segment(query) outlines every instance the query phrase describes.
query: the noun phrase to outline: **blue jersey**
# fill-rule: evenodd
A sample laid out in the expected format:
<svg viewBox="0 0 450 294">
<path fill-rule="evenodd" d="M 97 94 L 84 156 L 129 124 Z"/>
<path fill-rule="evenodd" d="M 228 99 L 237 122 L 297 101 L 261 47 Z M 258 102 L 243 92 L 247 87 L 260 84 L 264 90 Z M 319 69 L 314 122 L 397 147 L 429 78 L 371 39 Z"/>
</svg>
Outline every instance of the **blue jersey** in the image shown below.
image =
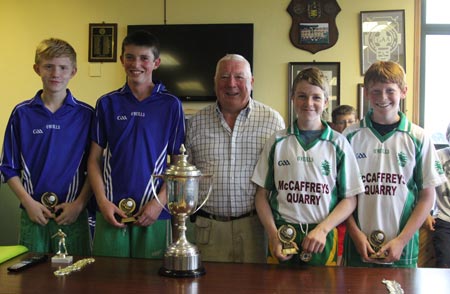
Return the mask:
<svg viewBox="0 0 450 294">
<path fill-rule="evenodd" d="M 184 138 L 184 115 L 180 100 L 167 92 L 161 83 L 156 83 L 150 97 L 140 101 L 136 99 L 127 85 L 120 89 L 102 96 L 97 102 L 92 134 L 92 140 L 105 149 L 103 177 L 107 199 L 117 205 L 121 199 L 130 197 L 135 200 L 139 208 L 146 204 L 153 196 L 151 184 L 151 174 L 163 174 L 166 167 L 168 154 L 179 154 L 179 150 Z"/>
<path fill-rule="evenodd" d="M 68 89 L 67 96 L 62 106 L 54 114 L 45 107 L 41 99 L 42 89 L 31 99 L 18 104 L 14 109 L 8 122 L 5 134 L 3 150 L 0 165 L 0 170 L 5 181 L 15 176 L 21 177 L 25 189 L 35 200 L 40 201 L 41 195 L 46 192 L 54 192 L 58 197 L 60 202 L 72 202 L 79 194 L 86 178 L 87 158 L 89 150 L 90 138 L 89 134 L 90 126 L 93 116 L 93 108 L 87 104 L 76 100 Z"/>
</svg>

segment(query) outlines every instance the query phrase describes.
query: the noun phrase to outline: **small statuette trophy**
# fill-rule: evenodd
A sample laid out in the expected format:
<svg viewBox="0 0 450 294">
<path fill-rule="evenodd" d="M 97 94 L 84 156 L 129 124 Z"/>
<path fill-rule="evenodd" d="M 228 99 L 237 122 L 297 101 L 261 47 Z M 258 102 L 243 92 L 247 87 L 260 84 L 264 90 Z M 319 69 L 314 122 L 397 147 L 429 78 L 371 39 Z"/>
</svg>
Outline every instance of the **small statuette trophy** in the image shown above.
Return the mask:
<svg viewBox="0 0 450 294">
<path fill-rule="evenodd" d="M 183 144 L 180 149 L 180 154 L 175 164 L 170 165 L 163 175 L 152 175 L 152 188 L 156 199 L 160 205 L 174 217 L 178 231 L 178 239 L 168 247 L 165 253 L 163 265 L 159 270 L 159 274 L 168 277 L 197 277 L 205 274 L 206 272 L 201 260 L 200 252 L 196 246 L 187 241 L 185 232 L 186 228 L 185 222 L 187 217 L 193 214 L 205 204 L 209 197 L 212 187 L 212 181 L 210 181 L 208 191 L 203 202 L 198 206 L 200 179 L 208 178 L 211 179 L 213 175 L 204 175 L 194 166 L 188 163 L 185 148 Z M 161 203 L 156 192 L 154 182 L 155 178 L 162 178 L 165 182 L 167 186 L 167 204 L 168 209 Z"/>
<path fill-rule="evenodd" d="M 52 263 L 61 263 L 68 264 L 72 263 L 73 259 L 73 257 L 68 255 L 68 254 L 65 242 L 65 237 L 67 237 L 67 235 L 60 229 L 58 229 L 57 233 L 54 234 L 51 238 L 59 237 L 58 246 L 58 250 L 55 256 L 52 257 Z"/>
<path fill-rule="evenodd" d="M 55 215 L 55 208 L 59 201 L 58 197 L 55 193 L 51 192 L 46 192 L 42 194 L 41 198 L 41 202 L 46 208 L 50 210 L 54 217 Z"/>
<path fill-rule="evenodd" d="M 127 223 L 134 222 L 137 220 L 134 216 L 133 218 L 133 213 L 136 207 L 136 203 L 132 198 L 128 198 L 126 199 L 122 199 L 119 203 L 119 209 L 121 209 L 127 216 L 127 217 L 122 219 L 121 222 L 122 223 Z"/>
<path fill-rule="evenodd" d="M 278 228 L 278 234 L 277 232 L 278 237 L 282 244 L 282 253 L 286 255 L 288 255 L 297 254 L 299 249 L 297 245 L 294 240 L 295 240 L 296 236 L 296 231 L 295 229 L 292 225 L 288 224 L 284 224 Z"/>
<path fill-rule="evenodd" d="M 376 253 L 369 256 L 371 258 L 378 259 L 382 259 L 386 258 L 386 254 L 383 252 L 379 255 L 375 254 L 381 249 L 385 242 L 385 234 L 383 231 L 379 230 L 375 230 L 369 235 L 368 240 L 371 246 Z"/>
</svg>

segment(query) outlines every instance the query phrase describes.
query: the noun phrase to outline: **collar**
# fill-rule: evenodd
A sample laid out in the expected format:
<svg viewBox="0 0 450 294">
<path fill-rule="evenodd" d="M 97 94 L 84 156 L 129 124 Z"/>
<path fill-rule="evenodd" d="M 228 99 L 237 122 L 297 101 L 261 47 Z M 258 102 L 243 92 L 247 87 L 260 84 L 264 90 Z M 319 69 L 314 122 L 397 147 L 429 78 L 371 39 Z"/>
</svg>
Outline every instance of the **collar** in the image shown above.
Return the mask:
<svg viewBox="0 0 450 294">
<path fill-rule="evenodd" d="M 400 116 L 400 122 L 398 127 L 397 128 L 398 131 L 406 132 L 410 132 L 412 124 L 408 119 L 404 113 L 400 111 L 398 111 L 398 115 Z M 360 127 L 373 128 L 373 125 L 371 119 L 373 112 L 372 108 L 360 123 Z"/>
<path fill-rule="evenodd" d="M 70 90 L 68 89 L 66 89 L 66 97 L 63 102 L 62 106 L 72 106 L 72 107 L 76 106 L 75 98 L 73 96 Z M 45 107 L 42 99 L 41 96 L 43 92 L 42 88 L 41 90 L 38 91 L 32 101 L 31 104 L 40 106 Z"/>
<path fill-rule="evenodd" d="M 321 140 L 331 140 L 333 135 L 333 132 L 330 126 L 323 120 L 321 120 L 321 122 L 324 127 L 321 134 L 319 138 Z M 295 119 L 291 126 L 290 125 L 287 131 L 288 134 L 298 136 L 300 135 L 300 131 L 297 124 L 297 119 Z"/>
<path fill-rule="evenodd" d="M 247 119 L 250 116 L 251 112 L 251 111 L 255 106 L 255 102 L 250 96 L 249 103 L 244 108 L 240 110 L 239 116 L 243 114 Z M 215 103 L 215 108 L 216 114 L 221 115 L 222 115 L 222 113 L 217 99 Z"/>
</svg>

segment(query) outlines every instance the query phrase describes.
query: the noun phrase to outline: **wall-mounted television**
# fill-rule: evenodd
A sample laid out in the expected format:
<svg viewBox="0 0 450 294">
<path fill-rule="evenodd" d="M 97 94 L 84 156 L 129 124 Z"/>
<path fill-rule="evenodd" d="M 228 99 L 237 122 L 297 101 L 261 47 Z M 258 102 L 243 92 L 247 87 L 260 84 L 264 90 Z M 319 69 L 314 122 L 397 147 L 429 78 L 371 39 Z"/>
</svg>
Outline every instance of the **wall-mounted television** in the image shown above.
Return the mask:
<svg viewBox="0 0 450 294">
<path fill-rule="evenodd" d="M 138 30 L 146 30 L 155 35 L 160 40 L 161 65 L 153 74 L 154 80 L 160 80 L 172 94 L 176 95 L 183 101 L 215 101 L 214 82 L 214 76 L 217 61 L 227 53 L 236 53 L 245 57 L 253 68 L 253 24 L 168 24 L 166 25 L 128 25 L 128 33 Z"/>
</svg>

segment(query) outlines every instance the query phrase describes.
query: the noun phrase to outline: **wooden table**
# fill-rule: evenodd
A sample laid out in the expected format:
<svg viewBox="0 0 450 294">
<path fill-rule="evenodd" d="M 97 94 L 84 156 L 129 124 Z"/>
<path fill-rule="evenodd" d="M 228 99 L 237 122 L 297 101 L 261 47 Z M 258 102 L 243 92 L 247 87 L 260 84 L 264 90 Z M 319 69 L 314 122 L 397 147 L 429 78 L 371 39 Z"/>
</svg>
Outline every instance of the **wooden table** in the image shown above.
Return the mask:
<svg viewBox="0 0 450 294">
<path fill-rule="evenodd" d="M 57 268 L 53 267 L 50 261 L 35 266 L 19 273 L 8 273 L 7 267 L 25 258 L 27 254 L 0 264 L 0 293 L 75 293 L 79 294 L 96 293 L 206 293 L 220 294 L 255 293 L 389 293 L 386 287 L 382 282 L 383 279 L 395 280 L 400 283 L 405 293 L 450 293 L 450 269 L 421 268 L 413 269 L 405 269 L 326 267 L 290 268 L 273 265 L 218 263 L 205 263 L 206 275 L 196 278 L 171 278 L 159 276 L 157 272 L 163 261 L 156 260 L 97 257 L 95 262 L 87 266 L 82 270 L 63 277 L 57 277 L 53 273 Z"/>
</svg>

